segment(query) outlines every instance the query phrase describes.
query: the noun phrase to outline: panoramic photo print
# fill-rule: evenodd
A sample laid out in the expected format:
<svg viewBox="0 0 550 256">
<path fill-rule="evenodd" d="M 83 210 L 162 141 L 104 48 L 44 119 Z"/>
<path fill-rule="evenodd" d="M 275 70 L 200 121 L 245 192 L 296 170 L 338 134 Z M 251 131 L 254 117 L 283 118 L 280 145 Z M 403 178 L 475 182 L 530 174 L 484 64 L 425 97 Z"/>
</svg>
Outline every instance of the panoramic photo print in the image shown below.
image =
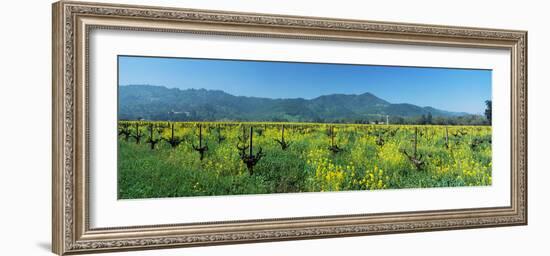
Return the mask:
<svg viewBox="0 0 550 256">
<path fill-rule="evenodd" d="M 353 191 L 413 188 L 488 186 L 492 184 L 491 70 L 291 62 L 128 56 L 118 56 L 118 199 L 128 199 L 285 193 Z"/>
</svg>

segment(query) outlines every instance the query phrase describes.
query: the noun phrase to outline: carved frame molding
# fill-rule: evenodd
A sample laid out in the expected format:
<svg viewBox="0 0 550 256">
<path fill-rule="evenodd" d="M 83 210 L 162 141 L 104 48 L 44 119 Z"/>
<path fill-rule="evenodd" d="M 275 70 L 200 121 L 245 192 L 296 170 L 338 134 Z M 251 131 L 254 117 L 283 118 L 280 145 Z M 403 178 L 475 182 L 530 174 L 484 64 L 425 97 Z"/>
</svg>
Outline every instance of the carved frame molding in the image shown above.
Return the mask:
<svg viewBox="0 0 550 256">
<path fill-rule="evenodd" d="M 205 245 L 363 235 L 503 226 L 527 224 L 527 31 L 519 31 L 366 21 L 198 10 L 139 6 L 117 5 L 62 1 L 53 4 L 53 164 L 53 244 L 53 251 L 61 255 L 75 253 Z M 512 137 L 512 181 L 511 206 L 491 208 L 333 216 L 322 216 L 298 218 L 226 222 L 137 227 L 125 227 L 105 229 L 90 229 L 88 224 L 87 163 L 88 114 L 87 101 L 88 35 L 92 29 L 114 29 L 148 31 L 218 34 L 258 37 L 298 38 L 312 40 L 336 40 L 485 48 L 510 49 L 512 61 Z"/>
</svg>

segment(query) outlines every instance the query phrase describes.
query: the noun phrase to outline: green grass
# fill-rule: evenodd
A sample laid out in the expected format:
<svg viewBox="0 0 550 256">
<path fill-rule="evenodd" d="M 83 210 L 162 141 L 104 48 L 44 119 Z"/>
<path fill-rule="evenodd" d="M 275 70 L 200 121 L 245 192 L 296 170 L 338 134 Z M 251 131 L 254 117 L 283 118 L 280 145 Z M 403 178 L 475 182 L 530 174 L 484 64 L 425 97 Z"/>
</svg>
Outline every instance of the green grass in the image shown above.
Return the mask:
<svg viewBox="0 0 550 256">
<path fill-rule="evenodd" d="M 118 145 L 118 198 L 123 199 L 252 194 L 387 189 L 491 185 L 491 127 L 448 127 L 448 149 L 445 145 L 445 126 L 418 126 L 418 153 L 423 156 L 424 165 L 419 171 L 401 151 L 412 153 L 415 126 L 335 125 L 335 143 L 344 150 L 335 154 L 328 150 L 330 138 L 327 134 L 327 126 L 320 124 L 286 124 L 285 139 L 291 143 L 287 150 L 283 150 L 275 140 L 281 137 L 281 124 L 272 123 L 265 127 L 261 123 L 247 124 L 226 124 L 220 128 L 225 140 L 218 144 L 217 131 L 218 123 L 203 123 L 203 142 L 209 146 L 202 161 L 192 145 L 199 145 L 198 130 L 195 123 L 176 123 L 175 136 L 184 140 L 176 149 L 162 140 L 153 151 L 146 142 L 149 135 L 145 122 L 139 129 L 146 135 L 139 145 L 131 138 L 127 141 L 120 135 Z M 241 159 L 237 145 L 242 145 L 243 125 L 246 134 L 250 125 L 255 126 L 255 131 L 262 130 L 262 134 L 253 133 L 253 154 L 261 147 L 265 155 L 254 167 L 252 176 Z M 170 129 L 166 128 L 155 137 L 170 137 Z M 378 134 L 387 131 L 381 136 L 384 141 L 383 145 L 377 144 Z M 468 134 L 454 136 L 460 130 Z"/>
</svg>

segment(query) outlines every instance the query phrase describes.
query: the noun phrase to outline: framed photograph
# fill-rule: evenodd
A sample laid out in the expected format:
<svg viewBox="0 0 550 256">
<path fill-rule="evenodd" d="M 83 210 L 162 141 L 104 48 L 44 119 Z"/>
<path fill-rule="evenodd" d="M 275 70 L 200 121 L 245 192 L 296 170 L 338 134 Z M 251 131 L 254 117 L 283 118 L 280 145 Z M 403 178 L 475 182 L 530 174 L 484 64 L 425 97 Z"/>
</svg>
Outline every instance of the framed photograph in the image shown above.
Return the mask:
<svg viewBox="0 0 550 256">
<path fill-rule="evenodd" d="M 504 226 L 527 224 L 527 31 L 520 31 L 305 17 L 61 1 L 53 5 L 53 251 L 59 255 L 79 253 L 207 245 Z"/>
</svg>

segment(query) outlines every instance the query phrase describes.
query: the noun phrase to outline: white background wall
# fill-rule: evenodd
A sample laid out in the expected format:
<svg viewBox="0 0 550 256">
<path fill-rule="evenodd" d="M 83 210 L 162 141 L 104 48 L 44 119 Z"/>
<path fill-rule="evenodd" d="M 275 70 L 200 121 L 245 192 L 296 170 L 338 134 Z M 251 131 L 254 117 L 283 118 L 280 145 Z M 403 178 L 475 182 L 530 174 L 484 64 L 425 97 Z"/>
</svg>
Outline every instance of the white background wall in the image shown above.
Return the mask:
<svg viewBox="0 0 550 256">
<path fill-rule="evenodd" d="M 118 0 L 117 2 L 240 11 L 407 22 L 529 30 L 529 70 L 529 226 L 482 229 L 330 239 L 222 246 L 111 254 L 118 255 L 341 255 L 348 254 L 405 255 L 548 255 L 547 243 L 550 239 L 547 230 L 550 226 L 550 185 L 550 172 L 547 161 L 549 138 L 547 129 L 548 121 L 550 79 L 548 75 L 550 68 L 545 61 L 550 57 L 550 34 L 547 27 L 550 22 L 546 1 L 430 1 L 426 0 L 406 1 L 359 1 L 343 0 L 333 1 L 279 0 L 245 1 L 230 0 L 174 1 Z M 30 1 L 4 1 L 0 18 L 0 194 L 1 201 L 0 220 L 0 255 L 50 255 L 51 159 L 51 84 L 51 20 L 50 1 L 38 0 Z M 104 3 L 112 0 L 99 0 Z"/>
</svg>

